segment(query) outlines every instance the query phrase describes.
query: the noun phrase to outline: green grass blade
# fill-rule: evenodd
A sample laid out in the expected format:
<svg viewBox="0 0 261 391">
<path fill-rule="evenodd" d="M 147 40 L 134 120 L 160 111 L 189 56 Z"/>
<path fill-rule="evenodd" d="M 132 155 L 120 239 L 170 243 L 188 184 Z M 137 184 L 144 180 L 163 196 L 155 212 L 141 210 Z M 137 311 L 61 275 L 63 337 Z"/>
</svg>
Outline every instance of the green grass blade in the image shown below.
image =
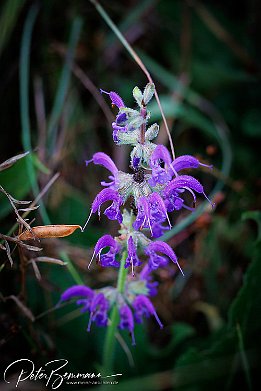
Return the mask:
<svg viewBox="0 0 261 391">
<path fill-rule="evenodd" d="M 32 152 L 30 115 L 29 106 L 29 83 L 30 61 L 30 50 L 33 27 L 35 23 L 38 12 L 38 5 L 33 5 L 30 9 L 26 19 L 22 36 L 20 55 L 20 61 L 19 65 L 20 77 L 19 81 L 20 85 L 20 110 L 22 130 L 22 143 L 25 151 L 29 151 Z M 35 198 L 39 193 L 39 189 L 35 170 L 31 153 L 26 160 L 28 176 Z M 50 220 L 43 204 L 40 204 L 40 213 L 45 224 L 50 224 Z"/>
<path fill-rule="evenodd" d="M 71 72 L 71 68 L 76 48 L 79 38 L 82 26 L 82 21 L 78 16 L 73 22 L 70 34 L 69 40 L 68 49 L 63 67 L 59 81 L 54 103 L 48 124 L 47 135 L 48 133 L 48 147 L 50 148 L 49 152 L 53 152 L 56 140 L 57 132 L 57 125 L 62 112 L 66 96 L 68 91 L 70 80 Z"/>
<path fill-rule="evenodd" d="M 9 38 L 16 24 L 17 19 L 19 15 L 20 11 L 23 6 L 25 2 L 24 0 L 6 0 L 1 12 L 0 19 L 0 24 L 1 28 L 0 33 L 0 54 L 1 54 L 8 41 Z"/>
</svg>

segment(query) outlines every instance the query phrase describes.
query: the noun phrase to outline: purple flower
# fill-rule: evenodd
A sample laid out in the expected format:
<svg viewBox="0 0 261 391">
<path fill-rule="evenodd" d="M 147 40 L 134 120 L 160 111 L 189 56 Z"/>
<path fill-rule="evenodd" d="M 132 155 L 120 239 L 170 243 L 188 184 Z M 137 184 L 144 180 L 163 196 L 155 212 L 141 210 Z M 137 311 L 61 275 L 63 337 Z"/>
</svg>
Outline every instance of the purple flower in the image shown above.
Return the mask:
<svg viewBox="0 0 261 391">
<path fill-rule="evenodd" d="M 81 312 L 86 312 L 90 307 L 92 300 L 94 296 L 94 293 L 89 287 L 81 285 L 75 285 L 65 290 L 61 296 L 61 301 L 66 301 L 72 299 L 70 298 L 78 297 L 82 297 L 82 299 L 77 300 L 76 303 L 77 305 L 81 305 L 83 306 L 81 310 Z"/>
<path fill-rule="evenodd" d="M 119 312 L 120 318 L 120 322 L 118 326 L 119 329 L 126 329 L 130 332 L 132 339 L 132 345 L 136 345 L 134 334 L 134 320 L 133 315 L 131 310 L 127 304 L 125 304 L 120 307 Z"/>
<path fill-rule="evenodd" d="M 134 229 L 136 230 L 146 228 L 150 228 L 151 233 L 152 233 L 152 229 L 150 219 L 150 215 L 148 199 L 145 197 L 140 197 L 137 202 L 138 213 L 135 221 L 133 224 Z"/>
<path fill-rule="evenodd" d="M 167 218 L 170 228 L 171 226 L 168 216 L 166 207 L 164 202 L 161 197 L 158 193 L 153 192 L 147 197 L 140 197 L 137 203 L 138 213 L 135 221 L 133 224 L 133 226 L 136 230 L 145 228 L 149 228 L 153 237 L 158 237 L 162 235 L 164 228 L 160 223 L 164 222 Z"/>
<path fill-rule="evenodd" d="M 154 241 L 156 242 L 151 242 L 148 246 L 144 251 L 149 257 L 149 268 L 150 270 L 154 270 L 161 266 L 165 266 L 166 264 L 166 258 L 157 254 L 157 252 L 161 253 L 170 258 L 177 265 L 181 272 L 184 277 L 184 274 L 178 262 L 177 257 L 173 250 L 172 249 L 167 243 L 160 241 Z"/>
<path fill-rule="evenodd" d="M 101 266 L 106 267 L 119 267 L 119 263 L 116 259 L 116 255 L 120 252 L 120 245 L 114 240 L 112 236 L 107 234 L 101 237 L 96 244 L 94 250 L 94 252 L 88 267 L 89 268 L 93 259 L 93 258 L 98 256 Z M 102 250 L 107 247 L 109 247 L 109 251 L 105 254 L 101 254 Z"/>
<path fill-rule="evenodd" d="M 166 206 L 168 211 L 175 210 L 179 210 L 183 205 L 183 201 L 180 196 L 180 192 L 181 193 L 185 190 L 189 191 L 192 194 L 194 203 L 196 203 L 196 196 L 194 192 L 196 192 L 204 195 L 207 200 L 211 203 L 211 202 L 206 195 L 203 188 L 202 184 L 198 180 L 191 176 L 185 175 L 175 177 L 170 183 L 168 183 L 163 192 L 163 196 L 165 199 Z"/>
<path fill-rule="evenodd" d="M 178 172 L 184 169 L 194 168 L 198 168 L 200 165 L 203 166 L 210 168 L 213 166 L 200 163 L 196 158 L 190 155 L 183 155 L 177 158 L 172 162 L 172 166 L 176 172 Z"/>
<path fill-rule="evenodd" d="M 110 220 L 117 220 L 121 225 L 123 218 L 123 217 L 120 210 L 120 206 L 124 203 L 120 195 L 114 190 L 110 188 L 107 188 L 102 190 L 98 193 L 93 202 L 90 214 L 83 228 L 83 230 L 85 229 L 87 225 L 92 214 L 98 212 L 99 218 L 100 216 L 100 208 L 102 204 L 108 201 L 113 201 L 111 205 L 107 207 L 104 213 Z"/>
<path fill-rule="evenodd" d="M 134 310 L 134 318 L 136 323 L 142 323 L 142 318 L 145 317 L 147 318 L 152 315 L 155 317 L 161 329 L 162 327 L 163 329 L 163 325 L 160 320 L 153 305 L 147 296 L 143 295 L 138 295 L 134 300 L 132 303 L 132 306 Z"/>
<path fill-rule="evenodd" d="M 149 198 L 149 202 L 151 219 L 153 223 L 164 222 L 167 218 L 167 220 L 171 229 L 171 225 L 168 216 L 166 207 L 163 200 L 159 194 L 159 193 L 154 192 L 150 194 Z"/>
<path fill-rule="evenodd" d="M 87 167 L 92 161 L 95 165 L 101 165 L 110 171 L 114 175 L 109 177 L 112 181 L 113 182 L 108 183 L 104 182 L 104 181 L 100 183 L 104 186 L 110 186 L 115 185 L 115 183 L 117 179 L 118 170 L 115 164 L 111 158 L 106 154 L 102 152 L 99 152 L 94 154 L 92 159 L 90 160 L 86 160 L 85 162 Z"/>
<path fill-rule="evenodd" d="M 141 264 L 137 255 L 136 248 L 132 236 L 130 236 L 128 240 L 128 255 L 125 262 L 125 268 L 127 268 L 131 266 L 132 270 L 132 274 L 134 277 L 134 267 L 136 266 L 140 266 Z"/>
<path fill-rule="evenodd" d="M 150 166 L 152 169 L 152 177 L 150 178 L 149 183 L 151 186 L 155 186 L 158 184 L 164 184 L 168 182 L 172 179 L 173 173 L 173 169 L 171 165 L 171 157 L 168 150 L 165 146 L 161 145 L 157 145 L 153 153 L 152 154 L 150 161 Z M 164 168 L 160 166 L 162 165 L 161 164 L 162 160 L 164 164 Z"/>
<path fill-rule="evenodd" d="M 88 333 L 90 331 L 91 323 L 95 322 L 97 326 L 107 326 L 108 318 L 109 302 L 105 297 L 103 293 L 98 293 L 93 299 L 91 303 L 90 310 L 90 316 L 88 325 L 87 329 Z"/>
<path fill-rule="evenodd" d="M 112 91 L 108 92 L 101 89 L 100 88 L 100 92 L 109 95 L 111 100 L 112 104 L 116 106 L 120 109 L 120 108 L 125 107 L 125 105 L 122 99 L 116 92 Z"/>
</svg>

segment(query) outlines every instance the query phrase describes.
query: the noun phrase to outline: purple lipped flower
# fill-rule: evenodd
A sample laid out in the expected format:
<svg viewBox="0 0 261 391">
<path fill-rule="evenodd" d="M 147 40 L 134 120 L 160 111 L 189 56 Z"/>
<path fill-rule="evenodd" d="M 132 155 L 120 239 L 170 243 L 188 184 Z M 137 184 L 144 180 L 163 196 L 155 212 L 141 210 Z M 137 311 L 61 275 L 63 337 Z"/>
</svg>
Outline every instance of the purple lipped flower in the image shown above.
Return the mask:
<svg viewBox="0 0 261 391">
<path fill-rule="evenodd" d="M 85 161 L 87 167 L 92 161 L 95 165 L 101 165 L 110 171 L 113 175 L 108 178 L 112 180 L 113 181 L 109 183 L 103 182 L 100 183 L 104 186 L 110 186 L 110 187 L 114 186 L 117 180 L 118 169 L 112 159 L 106 154 L 102 152 L 98 152 L 93 155 L 92 159 L 88 160 Z"/>
<path fill-rule="evenodd" d="M 137 214 L 135 222 L 133 224 L 134 229 L 137 230 L 145 228 L 150 228 L 151 233 L 152 235 L 152 229 L 150 220 L 150 216 L 148 199 L 145 197 L 140 197 L 137 202 L 138 214 Z"/>
<path fill-rule="evenodd" d="M 167 219 L 170 228 L 171 226 L 168 216 L 166 207 L 164 202 L 159 193 L 152 192 L 148 197 L 140 197 L 137 202 L 138 213 L 135 221 L 133 224 L 133 226 L 136 230 L 145 228 L 149 228 L 153 237 L 158 237 L 162 235 L 164 228 L 161 224 L 163 222 Z"/>
<path fill-rule="evenodd" d="M 76 304 L 83 307 L 81 308 L 81 312 L 86 312 L 90 307 L 92 300 L 94 296 L 94 292 L 89 287 L 82 285 L 75 285 L 65 290 L 61 296 L 61 301 L 66 301 L 71 299 L 72 298 L 77 297 L 81 297 L 83 298 L 76 300 Z"/>
<path fill-rule="evenodd" d="M 111 100 L 111 103 L 116 106 L 120 109 L 120 108 L 125 107 L 125 105 L 122 99 L 116 92 L 112 91 L 108 92 L 103 90 L 104 89 L 100 89 L 100 92 L 109 95 Z"/>
<path fill-rule="evenodd" d="M 160 266 L 164 266 L 165 261 L 166 263 L 166 258 L 161 256 L 157 254 L 157 252 L 161 253 L 168 257 L 177 265 L 181 272 L 184 277 L 184 274 L 178 262 L 177 257 L 175 253 L 172 249 L 167 243 L 160 241 L 156 241 L 154 242 L 150 242 L 147 248 L 145 248 L 145 252 L 149 257 L 149 267 L 152 271 L 156 269 Z"/>
<path fill-rule="evenodd" d="M 125 268 L 127 268 L 131 266 L 132 272 L 133 277 L 134 275 L 134 267 L 142 265 L 137 255 L 136 247 L 132 237 L 131 235 L 128 240 L 128 255 L 125 262 Z"/>
<path fill-rule="evenodd" d="M 204 189 L 200 182 L 198 180 L 191 176 L 185 175 L 180 175 L 182 176 L 178 176 L 171 181 L 165 188 L 163 192 L 163 197 L 164 195 L 165 199 L 169 199 L 170 196 L 174 194 L 175 197 L 179 198 L 179 193 L 183 191 L 183 189 L 188 191 L 192 194 L 194 203 L 196 203 L 196 196 L 194 192 L 194 191 L 198 193 L 203 194 L 206 199 L 212 204 L 211 202 L 206 195 L 204 191 Z"/>
<path fill-rule="evenodd" d="M 167 226 L 162 225 L 162 223 L 160 222 L 154 222 L 154 224 L 153 222 L 151 226 L 152 228 L 152 237 L 157 238 L 161 237 L 164 233 L 164 231 L 169 230 L 169 227 Z"/>
<path fill-rule="evenodd" d="M 97 242 L 95 246 L 93 255 L 88 266 L 89 269 L 94 257 L 98 257 L 100 265 L 104 267 L 119 267 L 119 263 L 116 259 L 116 255 L 120 252 L 120 246 L 116 240 L 110 235 L 106 234 L 107 235 L 102 236 Z M 107 247 L 109 247 L 109 251 L 107 253 L 101 254 L 102 250 Z"/>
<path fill-rule="evenodd" d="M 180 197 L 180 193 L 178 189 L 177 191 L 173 191 L 164 196 L 164 202 L 166 206 L 168 212 L 171 212 L 175 210 L 180 210 L 183 206 L 184 208 L 184 200 Z"/>
<path fill-rule="evenodd" d="M 105 188 L 98 193 L 93 202 L 90 214 L 83 228 L 83 230 L 85 229 L 87 225 L 92 214 L 98 212 L 99 218 L 100 216 L 100 209 L 102 204 L 108 201 L 113 201 L 111 205 L 107 207 L 104 213 L 110 220 L 117 220 L 121 225 L 123 218 L 123 217 L 120 210 L 120 206 L 124 203 L 121 197 L 117 192 L 116 190 L 109 188 Z"/>
<path fill-rule="evenodd" d="M 90 310 L 90 316 L 88 325 L 87 330 L 89 333 L 91 326 L 91 322 L 95 322 L 97 326 L 107 326 L 108 320 L 109 301 L 106 299 L 103 293 L 98 293 L 93 299 L 91 303 Z"/>
<path fill-rule="evenodd" d="M 171 158 L 170 154 L 168 150 L 165 146 L 161 145 L 157 145 L 152 154 L 150 161 L 150 166 L 152 170 L 152 176 L 149 180 L 149 184 L 152 186 L 156 186 L 158 184 L 164 184 L 168 182 L 172 179 L 173 173 L 173 168 L 171 165 Z M 161 167 L 161 163 L 163 160 L 164 166 L 165 167 Z"/>
<path fill-rule="evenodd" d="M 200 162 L 199 161 L 199 160 L 194 157 L 190 155 L 183 155 L 177 158 L 172 162 L 172 166 L 176 172 L 178 172 L 184 169 L 194 168 L 198 168 L 200 166 L 204 166 L 210 168 L 214 167 L 211 165 L 207 165 Z"/>
<path fill-rule="evenodd" d="M 132 345 L 136 345 L 134 334 L 134 320 L 133 315 L 131 310 L 127 304 L 125 304 L 120 307 L 119 312 L 120 318 L 120 322 L 118 326 L 119 329 L 126 329 L 130 332 L 132 339 Z"/>
<path fill-rule="evenodd" d="M 158 223 L 163 222 L 167 219 L 169 226 L 169 228 L 171 228 L 171 224 L 168 216 L 166 207 L 164 202 L 159 193 L 154 192 L 150 194 L 149 199 L 150 213 L 151 219 L 153 223 Z"/>
<path fill-rule="evenodd" d="M 142 318 L 145 317 L 147 318 L 153 315 L 157 321 L 161 329 L 162 327 L 163 329 L 163 325 L 160 320 L 153 305 L 147 296 L 143 295 L 138 295 L 134 300 L 132 303 L 132 306 L 134 310 L 134 318 L 136 323 L 142 323 Z"/>
</svg>

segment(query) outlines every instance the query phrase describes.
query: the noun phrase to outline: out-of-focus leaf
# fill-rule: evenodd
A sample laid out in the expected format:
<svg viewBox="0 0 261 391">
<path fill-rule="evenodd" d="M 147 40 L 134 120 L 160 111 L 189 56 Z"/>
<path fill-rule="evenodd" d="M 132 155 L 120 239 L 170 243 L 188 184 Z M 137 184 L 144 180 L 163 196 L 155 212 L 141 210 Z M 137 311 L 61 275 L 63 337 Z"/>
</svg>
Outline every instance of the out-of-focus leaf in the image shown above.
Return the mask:
<svg viewBox="0 0 261 391">
<path fill-rule="evenodd" d="M 22 199 L 29 193 L 30 189 L 30 182 L 27 175 L 26 164 L 26 159 L 28 159 L 28 156 L 23 159 L 19 160 L 15 165 L 11 167 L 7 170 L 0 172 L 0 183 L 3 188 L 9 193 L 13 196 L 18 199 Z M 2 218 L 8 214 L 12 208 L 12 207 L 9 201 L 1 195 L 0 218 Z"/>
<path fill-rule="evenodd" d="M 7 43 L 10 36 L 16 24 L 16 21 L 19 15 L 20 11 L 23 6 L 25 2 L 25 0 L 13 0 L 11 1 L 5 1 L 1 11 L 0 20 L 1 31 L 0 36 L 0 55 L 4 48 Z"/>
<path fill-rule="evenodd" d="M 217 139 L 217 133 L 213 124 L 210 120 L 197 110 L 184 104 L 175 101 L 168 96 L 162 96 L 160 97 L 163 110 L 167 118 L 181 119 L 187 124 L 198 128 L 203 130 L 207 134 L 213 136 Z M 161 116 L 160 111 L 156 102 L 155 101 L 150 104 L 150 110 L 152 111 L 151 120 L 154 121 L 158 121 Z"/>
<path fill-rule="evenodd" d="M 245 115 L 242 120 L 242 127 L 243 131 L 247 136 L 254 137 L 261 137 L 261 115 L 260 110 L 256 109 L 253 109 L 248 111 Z"/>
<path fill-rule="evenodd" d="M 19 160 L 27 155 L 28 155 L 29 152 L 24 152 L 26 153 L 19 154 L 15 156 L 14 156 L 0 164 L 0 171 L 2 171 L 10 167 Z"/>
<path fill-rule="evenodd" d="M 242 218 L 243 220 L 250 219 L 254 220 L 257 223 L 258 229 L 257 241 L 260 241 L 261 239 L 261 211 L 250 211 L 243 213 Z"/>
<path fill-rule="evenodd" d="M 68 236 L 74 233 L 76 229 L 80 229 L 82 228 L 78 225 L 48 225 L 44 226 L 40 226 L 34 227 L 29 231 L 25 231 L 21 234 L 18 237 L 19 240 L 28 240 L 38 238 L 52 238 L 63 237 Z"/>
</svg>

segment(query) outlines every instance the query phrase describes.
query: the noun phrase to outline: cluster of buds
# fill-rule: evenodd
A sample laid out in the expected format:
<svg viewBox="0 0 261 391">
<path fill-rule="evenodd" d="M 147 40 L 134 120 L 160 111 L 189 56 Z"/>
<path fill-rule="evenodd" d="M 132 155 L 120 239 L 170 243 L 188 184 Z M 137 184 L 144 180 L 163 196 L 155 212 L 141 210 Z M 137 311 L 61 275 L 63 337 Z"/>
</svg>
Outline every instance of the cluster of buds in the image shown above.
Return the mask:
<svg viewBox="0 0 261 391">
<path fill-rule="evenodd" d="M 115 92 L 100 91 L 109 95 L 112 105 L 118 107 L 118 113 L 115 120 L 112 124 L 114 142 L 118 145 L 127 144 L 133 147 L 130 156 L 130 173 L 121 172 L 110 157 L 102 152 L 95 153 L 91 160 L 86 161 L 87 166 L 91 163 L 105 167 L 110 172 L 109 180 L 100 182 L 103 188 L 97 195 L 92 203 L 90 214 L 83 229 L 85 229 L 92 215 L 97 212 L 100 217 L 102 204 L 111 203 L 103 212 L 108 219 L 118 221 L 120 225 L 119 236 L 115 238 L 108 234 L 101 237 L 95 246 L 93 255 L 89 265 L 95 257 L 102 267 L 111 267 L 118 268 L 123 262 L 125 268 L 131 268 L 131 277 L 126 283 L 124 292 L 119 293 L 116 288 L 105 288 L 95 293 L 88 287 L 78 286 L 69 288 L 62 296 L 62 300 L 66 300 L 76 296 L 81 296 L 77 303 L 83 306 L 83 311 L 90 311 L 89 330 L 92 321 L 99 326 L 106 326 L 110 308 L 116 304 L 119 309 L 120 320 L 119 327 L 128 329 L 131 333 L 134 342 L 134 320 L 139 323 L 143 316 L 154 315 L 162 328 L 162 325 L 149 298 L 151 291 L 148 287 L 148 282 L 151 278 L 151 272 L 166 265 L 170 260 L 176 264 L 183 275 L 176 256 L 172 248 L 163 241 L 149 239 L 159 238 L 165 230 L 171 229 L 169 214 L 182 208 L 194 210 L 196 202 L 196 193 L 201 194 L 209 201 L 200 182 L 190 175 L 184 175 L 181 171 L 202 166 L 211 167 L 201 163 L 194 156 L 184 155 L 173 159 L 165 146 L 156 144 L 152 141 L 158 136 L 159 126 L 155 123 L 147 127 L 150 116 L 147 106 L 154 94 L 155 88 L 153 84 L 149 82 L 143 92 L 136 86 L 133 91 L 133 96 L 138 106 L 137 110 L 126 107 L 121 97 Z M 185 191 L 191 194 L 193 202 L 193 207 L 186 204 L 184 197 Z M 137 280 L 133 280 L 135 276 L 134 269 L 142 265 L 143 269 Z M 147 256 L 148 262 L 143 264 L 140 258 L 142 252 Z M 130 204 L 130 212 L 125 208 Z"/>
</svg>

